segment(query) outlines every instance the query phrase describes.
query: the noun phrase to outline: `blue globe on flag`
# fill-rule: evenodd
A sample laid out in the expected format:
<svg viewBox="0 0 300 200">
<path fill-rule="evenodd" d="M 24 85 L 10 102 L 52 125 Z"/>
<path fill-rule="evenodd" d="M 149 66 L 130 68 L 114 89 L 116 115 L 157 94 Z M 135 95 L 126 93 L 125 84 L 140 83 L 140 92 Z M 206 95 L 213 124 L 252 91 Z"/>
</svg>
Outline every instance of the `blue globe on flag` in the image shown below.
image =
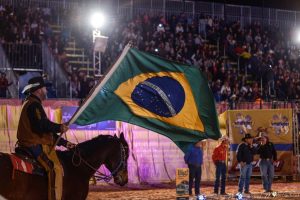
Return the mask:
<svg viewBox="0 0 300 200">
<path fill-rule="evenodd" d="M 142 82 L 137 85 L 133 91 L 131 95 L 132 100 L 138 105 L 157 115 L 164 117 L 171 117 L 175 116 L 180 112 L 184 105 L 185 99 L 185 93 L 183 88 L 180 83 L 176 80 L 170 77 L 166 76 L 161 77 L 155 76 L 156 77 L 149 78 Z"/>
</svg>

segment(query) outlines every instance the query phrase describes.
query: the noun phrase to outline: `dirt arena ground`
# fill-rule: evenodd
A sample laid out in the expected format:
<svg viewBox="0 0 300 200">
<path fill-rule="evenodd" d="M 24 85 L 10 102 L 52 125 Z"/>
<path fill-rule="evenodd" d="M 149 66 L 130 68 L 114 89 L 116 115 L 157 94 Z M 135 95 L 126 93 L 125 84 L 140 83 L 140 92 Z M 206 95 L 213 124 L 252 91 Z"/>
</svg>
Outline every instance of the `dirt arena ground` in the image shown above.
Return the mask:
<svg viewBox="0 0 300 200">
<path fill-rule="evenodd" d="M 113 185 L 102 184 L 95 186 L 91 186 L 90 192 L 87 199 L 90 200 L 106 200 L 110 199 L 127 200 L 172 200 L 176 199 L 175 184 L 171 183 L 167 184 L 162 184 L 158 185 L 153 184 L 133 185 L 128 185 L 123 188 Z M 273 190 L 277 192 L 277 197 L 273 198 L 263 193 L 262 186 L 259 181 L 255 181 L 257 182 L 250 185 L 250 191 L 253 195 L 249 196 L 244 199 L 272 199 L 276 200 L 287 199 L 296 199 L 300 200 L 300 182 L 288 182 L 274 183 Z M 201 187 L 201 192 L 207 196 L 207 199 L 234 199 L 233 195 L 237 193 L 237 183 L 230 183 L 226 188 L 226 192 L 231 195 L 226 197 L 222 196 L 215 196 L 212 194 L 213 190 L 212 184 L 207 183 Z"/>
</svg>

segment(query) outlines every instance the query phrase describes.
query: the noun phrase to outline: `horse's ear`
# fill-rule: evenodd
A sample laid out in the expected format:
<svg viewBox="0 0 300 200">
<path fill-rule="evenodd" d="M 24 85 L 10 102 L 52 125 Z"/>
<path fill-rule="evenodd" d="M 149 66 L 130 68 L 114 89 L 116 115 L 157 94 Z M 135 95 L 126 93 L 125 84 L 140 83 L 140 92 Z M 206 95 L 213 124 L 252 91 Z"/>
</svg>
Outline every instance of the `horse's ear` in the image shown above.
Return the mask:
<svg viewBox="0 0 300 200">
<path fill-rule="evenodd" d="M 121 132 L 120 137 L 121 140 L 125 140 L 124 134 L 125 133 Z"/>
</svg>

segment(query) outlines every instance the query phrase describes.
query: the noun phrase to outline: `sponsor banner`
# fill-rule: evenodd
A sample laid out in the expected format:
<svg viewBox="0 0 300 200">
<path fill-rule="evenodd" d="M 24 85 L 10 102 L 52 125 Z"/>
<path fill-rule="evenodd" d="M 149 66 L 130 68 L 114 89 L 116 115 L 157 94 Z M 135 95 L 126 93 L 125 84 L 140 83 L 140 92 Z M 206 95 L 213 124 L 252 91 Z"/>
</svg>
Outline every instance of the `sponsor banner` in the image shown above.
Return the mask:
<svg viewBox="0 0 300 200">
<path fill-rule="evenodd" d="M 176 199 L 179 200 L 188 200 L 189 198 L 189 169 L 187 168 L 177 168 L 176 171 Z"/>
<path fill-rule="evenodd" d="M 238 145 L 242 142 L 242 138 L 244 137 L 245 133 L 250 133 L 254 137 L 258 137 L 260 132 L 264 132 L 268 136 L 270 140 L 274 145 L 277 152 L 277 160 L 274 164 L 275 168 L 275 175 L 285 175 L 292 174 L 293 137 L 292 136 L 292 109 L 269 109 L 267 110 L 233 110 L 227 111 L 227 126 L 231 143 L 230 148 L 229 173 L 235 174 L 239 174 L 239 166 L 236 159 L 236 152 Z M 260 175 L 259 166 L 259 155 L 255 155 L 253 163 L 253 175 Z"/>
<path fill-rule="evenodd" d="M 84 126 L 76 125 L 77 124 L 72 124 L 68 127 L 71 129 L 80 130 L 116 130 L 116 122 L 112 120 L 107 120 L 109 121 L 105 121 L 92 124 Z M 67 122 L 73 115 L 77 109 L 79 107 L 75 106 L 64 106 L 61 108 L 62 114 L 62 118 L 63 122 Z"/>
</svg>

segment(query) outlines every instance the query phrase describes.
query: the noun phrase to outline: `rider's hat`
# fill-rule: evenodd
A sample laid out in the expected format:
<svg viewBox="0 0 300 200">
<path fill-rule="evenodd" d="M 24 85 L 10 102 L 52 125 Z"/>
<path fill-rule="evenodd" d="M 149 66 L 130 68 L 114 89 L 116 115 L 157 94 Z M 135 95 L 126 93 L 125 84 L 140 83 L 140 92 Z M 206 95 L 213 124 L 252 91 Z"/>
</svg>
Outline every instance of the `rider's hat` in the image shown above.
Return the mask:
<svg viewBox="0 0 300 200">
<path fill-rule="evenodd" d="M 46 85 L 44 81 L 43 77 L 39 76 L 38 77 L 34 77 L 32 78 L 28 81 L 28 85 L 25 86 L 22 92 L 22 93 L 26 94 L 25 93 L 29 94 L 27 93 L 32 93 L 39 89 L 43 87 L 46 87 Z"/>
</svg>

